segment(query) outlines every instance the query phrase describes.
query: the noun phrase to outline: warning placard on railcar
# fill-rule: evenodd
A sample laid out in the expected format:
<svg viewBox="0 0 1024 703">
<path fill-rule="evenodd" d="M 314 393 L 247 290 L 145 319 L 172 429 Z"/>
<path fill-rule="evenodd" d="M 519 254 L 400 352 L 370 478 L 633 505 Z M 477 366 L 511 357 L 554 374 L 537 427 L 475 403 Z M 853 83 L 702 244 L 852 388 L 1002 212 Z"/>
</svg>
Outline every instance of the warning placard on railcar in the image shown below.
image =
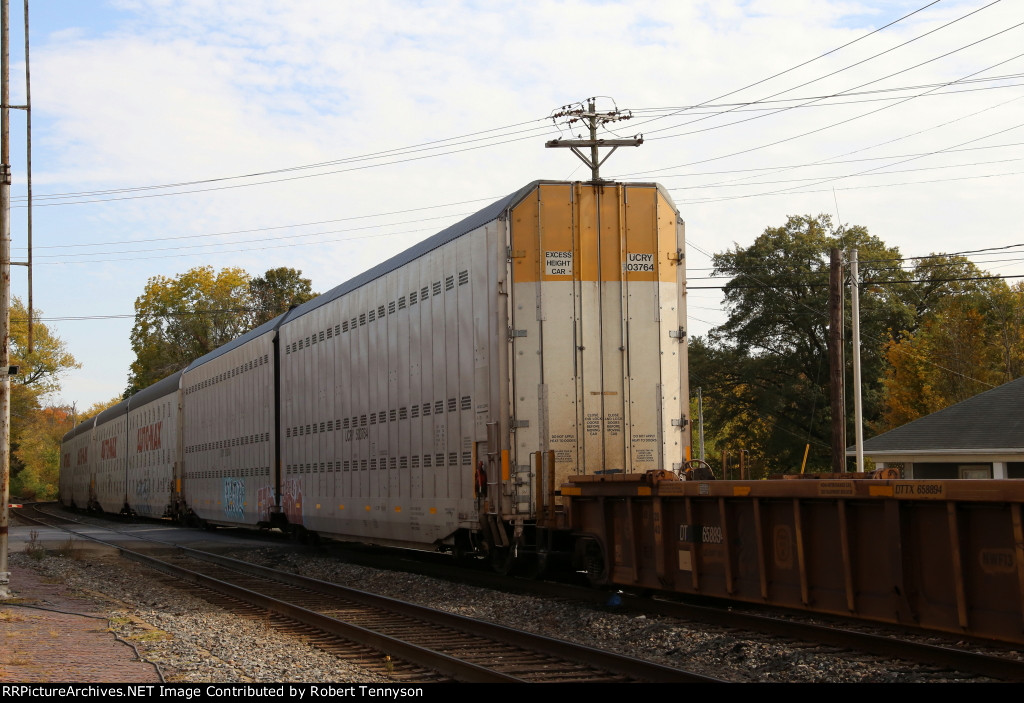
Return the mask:
<svg viewBox="0 0 1024 703">
<path fill-rule="evenodd" d="M 546 275 L 558 275 L 571 276 L 573 273 L 573 257 L 571 251 L 545 251 L 545 271 Z"/>
</svg>

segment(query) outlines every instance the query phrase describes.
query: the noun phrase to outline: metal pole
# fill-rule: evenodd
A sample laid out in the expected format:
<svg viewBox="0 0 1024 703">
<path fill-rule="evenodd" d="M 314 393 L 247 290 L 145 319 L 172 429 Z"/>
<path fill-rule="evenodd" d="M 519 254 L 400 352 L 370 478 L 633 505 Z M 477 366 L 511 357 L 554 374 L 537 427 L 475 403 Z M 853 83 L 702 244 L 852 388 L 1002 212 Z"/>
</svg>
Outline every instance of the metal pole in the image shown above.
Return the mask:
<svg viewBox="0 0 1024 703">
<path fill-rule="evenodd" d="M 10 454 L 10 409 L 9 348 L 10 334 L 9 321 L 10 299 L 10 197 L 11 172 L 9 141 L 9 0 L 1 0 L 0 5 L 0 113 L 0 598 L 10 598 L 8 558 Z"/>
<path fill-rule="evenodd" d="M 699 459 L 704 462 L 705 459 L 704 430 L 703 422 L 702 391 L 701 387 L 697 387 L 698 399 L 698 411 L 699 433 Z"/>
<path fill-rule="evenodd" d="M 34 341 L 33 330 L 34 306 L 33 297 L 33 272 L 32 263 L 33 259 L 32 168 L 31 99 L 29 53 L 29 0 L 24 0 L 25 65 L 26 113 L 26 173 L 27 195 L 27 248 L 28 319 L 27 342 L 28 353 L 32 354 Z"/>
<path fill-rule="evenodd" d="M 588 102 L 588 109 L 590 114 L 589 123 L 590 139 L 593 143 L 591 148 L 592 180 L 596 182 L 600 180 L 599 173 L 599 165 L 597 139 L 597 125 L 596 100 L 592 97 Z"/>
<path fill-rule="evenodd" d="M 842 257 L 838 248 L 832 248 L 830 262 L 829 311 L 830 324 L 828 342 L 828 349 L 830 365 L 830 379 L 832 426 L 832 473 L 842 473 L 846 471 L 846 443 L 844 381 L 842 354 L 842 310 L 843 306 L 842 295 Z"/>
<path fill-rule="evenodd" d="M 853 375 L 855 416 L 856 472 L 864 472 L 863 437 L 862 399 L 860 349 L 859 300 L 858 261 L 858 249 L 853 249 L 850 254 L 851 260 L 851 307 L 853 347 Z"/>
</svg>

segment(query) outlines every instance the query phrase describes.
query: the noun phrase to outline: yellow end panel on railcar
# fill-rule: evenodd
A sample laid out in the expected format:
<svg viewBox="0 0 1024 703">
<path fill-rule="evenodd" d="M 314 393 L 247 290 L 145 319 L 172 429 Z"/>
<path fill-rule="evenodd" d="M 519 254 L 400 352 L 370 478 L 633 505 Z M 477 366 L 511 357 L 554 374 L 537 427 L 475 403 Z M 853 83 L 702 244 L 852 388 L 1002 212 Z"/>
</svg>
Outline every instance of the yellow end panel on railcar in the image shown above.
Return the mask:
<svg viewBox="0 0 1024 703">
<path fill-rule="evenodd" d="M 576 473 L 629 472 L 679 468 L 688 442 L 685 323 L 682 221 L 667 195 L 655 185 L 593 184 L 542 184 L 510 211 L 512 416 L 515 426 L 513 453 L 517 473 L 526 476 L 537 452 L 553 451 L 557 486 Z M 517 512 L 527 512 L 536 487 L 520 491 L 516 499 Z"/>
</svg>

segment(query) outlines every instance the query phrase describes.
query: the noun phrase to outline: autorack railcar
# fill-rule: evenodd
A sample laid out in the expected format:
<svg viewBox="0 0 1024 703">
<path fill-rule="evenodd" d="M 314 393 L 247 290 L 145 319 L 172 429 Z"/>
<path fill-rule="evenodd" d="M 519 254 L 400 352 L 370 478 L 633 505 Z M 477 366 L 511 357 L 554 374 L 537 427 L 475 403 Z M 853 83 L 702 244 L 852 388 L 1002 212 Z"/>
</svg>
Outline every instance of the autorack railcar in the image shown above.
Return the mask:
<svg viewBox="0 0 1024 703">
<path fill-rule="evenodd" d="M 61 461 L 59 484 L 59 492 L 61 503 L 66 507 L 88 508 L 89 503 L 89 492 L 90 474 L 88 464 L 92 438 L 92 429 L 97 418 L 91 417 L 79 423 L 62 438 Z"/>
<path fill-rule="evenodd" d="M 180 380 L 183 373 L 179 371 L 139 392 L 130 398 L 126 424 L 126 489 L 125 510 L 134 514 L 152 518 L 170 517 L 175 514 L 176 488 L 175 466 L 179 456 L 180 392 Z"/>
<path fill-rule="evenodd" d="M 681 468 L 689 441 L 683 222 L 667 193 L 655 184 L 576 183 L 537 180 L 389 260 L 197 360 L 181 374 L 179 444 L 172 499 L 179 514 L 216 524 L 261 525 L 385 544 L 491 554 L 504 562 L 548 544 L 567 527 L 557 487 L 573 474 L 628 473 Z"/>
</svg>

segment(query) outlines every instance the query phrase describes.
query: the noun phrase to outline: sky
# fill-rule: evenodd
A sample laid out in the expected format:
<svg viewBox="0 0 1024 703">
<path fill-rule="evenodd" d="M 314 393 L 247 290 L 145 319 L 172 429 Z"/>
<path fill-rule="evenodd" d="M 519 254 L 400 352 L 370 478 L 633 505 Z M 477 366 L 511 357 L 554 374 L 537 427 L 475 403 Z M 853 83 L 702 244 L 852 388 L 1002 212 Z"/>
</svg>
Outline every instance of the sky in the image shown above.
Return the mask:
<svg viewBox="0 0 1024 703">
<path fill-rule="evenodd" d="M 549 117 L 560 108 L 596 96 L 599 108 L 628 110 L 633 118 L 608 125 L 607 138 L 644 136 L 642 147 L 619 149 L 602 168 L 603 178 L 661 183 L 668 189 L 686 222 L 690 336 L 702 335 L 725 319 L 720 292 L 695 286 L 722 284 L 710 276 L 710 254 L 751 244 L 765 228 L 783 225 L 789 215 L 828 213 L 836 223 L 861 225 L 906 256 L 1022 245 L 1024 174 L 1024 1 L 722 0 L 348 2 L 337 0 L 47 0 L 30 6 L 34 270 L 34 307 L 81 364 L 48 401 L 83 408 L 121 394 L 126 386 L 135 300 L 152 276 L 173 277 L 195 266 L 242 267 L 255 276 L 280 265 L 300 269 L 322 293 L 535 179 L 588 180 L 589 172 L 567 149 L 544 149 L 544 141 L 572 133 Z M 11 115 L 13 260 L 26 260 L 25 112 Z M 22 1 L 11 1 L 11 104 L 25 104 Z M 1024 279 L 1021 248 L 971 255 L 990 273 Z M 13 267 L 12 294 L 27 299 L 26 269 Z"/>
</svg>

